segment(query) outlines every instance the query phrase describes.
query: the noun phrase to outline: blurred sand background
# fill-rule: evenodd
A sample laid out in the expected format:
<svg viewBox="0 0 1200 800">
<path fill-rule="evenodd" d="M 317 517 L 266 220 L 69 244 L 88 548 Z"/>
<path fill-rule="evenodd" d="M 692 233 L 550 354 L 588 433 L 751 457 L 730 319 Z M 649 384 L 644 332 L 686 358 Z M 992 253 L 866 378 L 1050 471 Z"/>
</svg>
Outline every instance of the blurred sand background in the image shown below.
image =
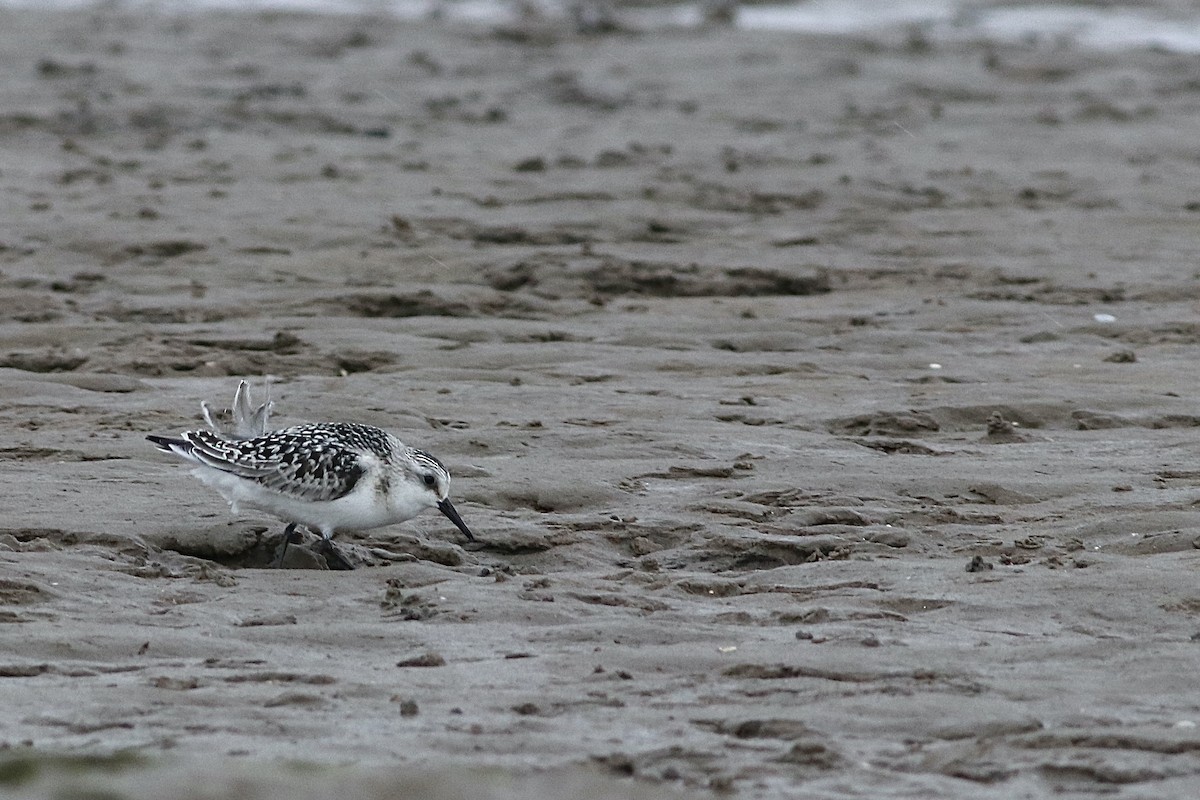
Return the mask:
<svg viewBox="0 0 1200 800">
<path fill-rule="evenodd" d="M 1163 51 L 1098 52 L 1050 43 L 936 42 L 908 30 L 850 38 L 710 27 L 584 36 L 556 19 L 495 26 L 355 15 L 141 13 L 112 6 L 77 13 L 0 10 L 0 458 L 7 512 L 0 526 L 0 795 L 60 797 L 344 797 L 693 796 L 873 798 L 1194 797 L 1200 794 L 1197 402 L 1200 60 Z M 278 425 L 340 418 L 380 425 L 442 457 L 454 475 L 453 497 L 483 546 L 469 549 L 439 515 L 341 540 L 361 565 L 355 572 L 262 569 L 282 526 L 252 513 L 232 518 L 221 499 L 143 439 L 200 425 L 199 400 L 228 404 L 238 379 L 271 377 Z"/>
</svg>

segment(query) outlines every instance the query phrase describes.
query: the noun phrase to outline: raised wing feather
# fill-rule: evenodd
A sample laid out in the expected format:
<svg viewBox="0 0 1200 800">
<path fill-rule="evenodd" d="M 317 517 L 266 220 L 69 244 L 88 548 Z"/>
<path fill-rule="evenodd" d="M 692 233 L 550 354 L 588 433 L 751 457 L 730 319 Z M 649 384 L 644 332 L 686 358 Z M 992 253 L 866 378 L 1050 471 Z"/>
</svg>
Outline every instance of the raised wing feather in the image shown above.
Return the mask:
<svg viewBox="0 0 1200 800">
<path fill-rule="evenodd" d="M 220 421 L 206 402 L 202 401 L 201 406 L 204 418 L 212 431 L 227 437 L 237 439 L 250 439 L 265 435 L 270 414 L 274 404 L 269 397 L 269 384 L 267 385 L 268 395 L 266 402 L 254 408 L 250 396 L 250 387 L 246 381 L 240 381 L 230 413 L 231 420 L 227 423 Z"/>
</svg>

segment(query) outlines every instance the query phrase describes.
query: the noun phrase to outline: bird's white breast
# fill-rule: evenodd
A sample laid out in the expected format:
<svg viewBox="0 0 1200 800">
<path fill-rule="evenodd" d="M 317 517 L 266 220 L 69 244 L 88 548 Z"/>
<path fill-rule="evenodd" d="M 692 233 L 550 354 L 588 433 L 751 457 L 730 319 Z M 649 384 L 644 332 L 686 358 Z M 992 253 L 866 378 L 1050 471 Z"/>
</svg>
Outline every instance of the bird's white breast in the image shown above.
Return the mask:
<svg viewBox="0 0 1200 800">
<path fill-rule="evenodd" d="M 217 490 L 229 503 L 235 514 L 240 506 L 255 508 L 307 526 L 328 535 L 338 530 L 365 530 L 402 522 L 412 518 L 431 506 L 429 492 L 405 479 L 403 473 L 389 474 L 386 491 L 382 491 L 381 478 L 385 467 L 376 461 L 349 494 L 331 501 L 315 501 L 299 498 L 266 488 L 255 482 L 224 472 L 206 467 L 197 468 L 192 473 L 201 481 Z"/>
</svg>

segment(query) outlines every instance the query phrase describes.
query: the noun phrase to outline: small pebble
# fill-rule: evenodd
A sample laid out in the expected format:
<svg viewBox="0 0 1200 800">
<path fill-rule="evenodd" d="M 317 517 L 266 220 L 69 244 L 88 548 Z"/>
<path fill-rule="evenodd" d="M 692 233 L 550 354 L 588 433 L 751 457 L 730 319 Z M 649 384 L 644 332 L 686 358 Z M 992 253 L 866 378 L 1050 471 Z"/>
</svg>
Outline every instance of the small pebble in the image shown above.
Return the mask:
<svg viewBox="0 0 1200 800">
<path fill-rule="evenodd" d="M 402 697 L 398 695 L 394 695 L 391 699 L 392 702 L 396 702 L 400 704 L 399 712 L 402 717 L 413 717 L 418 715 L 419 711 L 418 704 L 412 698 Z"/>
<path fill-rule="evenodd" d="M 428 652 L 398 662 L 397 667 L 437 667 L 444 666 L 446 662 L 443 656 L 435 652 Z"/>
<path fill-rule="evenodd" d="M 1111 363 L 1136 363 L 1137 359 L 1135 352 L 1131 350 L 1124 349 L 1115 351 L 1104 358 L 1103 361 Z"/>
<path fill-rule="evenodd" d="M 975 555 L 968 564 L 966 568 L 966 572 L 979 572 L 993 569 L 993 565 L 985 560 L 981 555 Z"/>
</svg>

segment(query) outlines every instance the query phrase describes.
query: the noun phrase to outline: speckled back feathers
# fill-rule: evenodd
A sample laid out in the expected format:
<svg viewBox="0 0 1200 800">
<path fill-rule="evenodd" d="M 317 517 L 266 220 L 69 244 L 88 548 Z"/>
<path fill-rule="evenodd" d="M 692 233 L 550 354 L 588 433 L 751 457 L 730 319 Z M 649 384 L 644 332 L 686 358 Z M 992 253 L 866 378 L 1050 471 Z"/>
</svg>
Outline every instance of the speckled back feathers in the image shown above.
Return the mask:
<svg viewBox="0 0 1200 800">
<path fill-rule="evenodd" d="M 396 460 L 405 448 L 395 437 L 375 427 L 352 423 L 323 423 L 301 425 L 272 431 L 251 439 L 232 439 L 212 431 L 198 430 L 182 434 L 180 444 L 186 444 L 186 452 L 180 453 L 205 465 L 255 482 L 267 488 L 306 500 L 321 501 L 335 500 L 350 493 L 366 473 L 369 460 L 385 464 Z"/>
</svg>

